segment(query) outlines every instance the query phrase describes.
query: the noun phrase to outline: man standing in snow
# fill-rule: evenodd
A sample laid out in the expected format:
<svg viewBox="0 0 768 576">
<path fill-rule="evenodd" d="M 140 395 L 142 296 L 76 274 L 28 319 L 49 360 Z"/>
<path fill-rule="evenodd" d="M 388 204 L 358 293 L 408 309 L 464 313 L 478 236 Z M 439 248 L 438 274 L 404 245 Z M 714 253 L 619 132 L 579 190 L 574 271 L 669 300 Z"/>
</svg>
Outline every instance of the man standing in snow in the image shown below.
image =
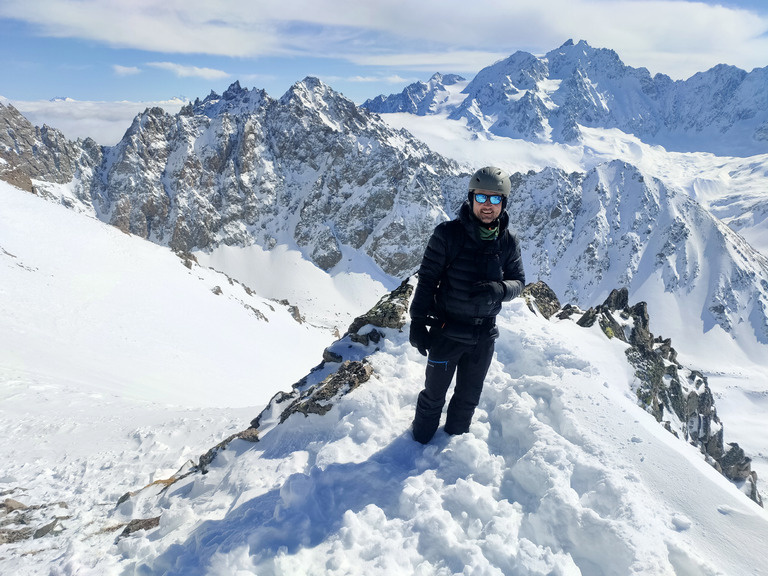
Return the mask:
<svg viewBox="0 0 768 576">
<path fill-rule="evenodd" d="M 423 356 L 428 354 L 425 387 L 419 394 L 413 426 L 413 437 L 421 443 L 429 442 L 437 430 L 448 390 L 455 372 L 456 386 L 447 410 L 445 431 L 450 434 L 462 434 L 468 431 L 494 351 L 495 340 L 499 334 L 495 322 L 502 303 L 518 296 L 525 285 L 525 280 L 519 239 L 509 228 L 509 218 L 506 209 L 511 183 L 508 175 L 497 167 L 484 167 L 470 178 L 468 198 L 461 207 L 457 219 L 439 224 L 429 240 L 418 274 L 418 283 L 410 309 L 411 322 L 410 342 Z"/>
</svg>

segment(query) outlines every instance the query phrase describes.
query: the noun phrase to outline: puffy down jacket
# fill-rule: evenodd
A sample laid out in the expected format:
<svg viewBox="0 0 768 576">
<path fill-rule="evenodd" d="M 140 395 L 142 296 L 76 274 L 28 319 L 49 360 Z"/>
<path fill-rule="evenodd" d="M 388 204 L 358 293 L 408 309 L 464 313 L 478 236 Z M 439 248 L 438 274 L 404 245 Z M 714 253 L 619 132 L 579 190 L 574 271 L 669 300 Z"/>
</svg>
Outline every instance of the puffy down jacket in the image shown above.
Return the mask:
<svg viewBox="0 0 768 576">
<path fill-rule="evenodd" d="M 441 223 L 436 228 L 428 243 L 418 274 L 418 283 L 410 310 L 411 319 L 443 327 L 450 333 L 458 332 L 458 339 L 477 339 L 479 326 L 495 330 L 495 316 L 501 311 L 501 302 L 510 300 L 519 295 L 525 283 L 519 238 L 509 228 L 509 214 L 505 211 L 501 212 L 498 238 L 494 240 L 482 240 L 479 235 L 479 222 L 473 214 L 469 202 L 465 201 L 456 220 Z M 489 281 L 504 282 L 504 297 L 500 300 L 472 297 L 477 283 Z M 461 338 L 462 331 L 467 338 Z"/>
</svg>

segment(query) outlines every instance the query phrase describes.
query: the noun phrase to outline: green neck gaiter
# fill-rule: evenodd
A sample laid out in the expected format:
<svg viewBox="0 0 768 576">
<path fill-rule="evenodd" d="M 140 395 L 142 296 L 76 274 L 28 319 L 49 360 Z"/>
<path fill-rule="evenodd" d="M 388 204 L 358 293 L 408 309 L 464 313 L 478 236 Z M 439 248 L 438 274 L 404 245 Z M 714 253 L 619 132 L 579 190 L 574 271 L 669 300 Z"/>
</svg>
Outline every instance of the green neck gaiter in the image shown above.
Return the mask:
<svg viewBox="0 0 768 576">
<path fill-rule="evenodd" d="M 495 226 L 491 228 L 488 228 L 484 226 L 478 226 L 479 232 L 479 236 L 481 240 L 485 240 L 487 241 L 494 240 L 498 237 L 499 231 L 498 221 Z"/>
</svg>

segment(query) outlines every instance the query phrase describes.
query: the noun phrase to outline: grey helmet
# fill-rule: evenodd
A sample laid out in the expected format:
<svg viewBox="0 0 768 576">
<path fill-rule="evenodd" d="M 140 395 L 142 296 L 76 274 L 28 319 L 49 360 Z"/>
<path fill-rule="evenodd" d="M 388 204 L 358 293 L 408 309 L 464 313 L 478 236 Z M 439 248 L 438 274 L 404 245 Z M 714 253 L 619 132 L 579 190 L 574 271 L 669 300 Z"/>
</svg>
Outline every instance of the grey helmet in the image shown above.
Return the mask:
<svg viewBox="0 0 768 576">
<path fill-rule="evenodd" d="M 501 195 L 504 209 L 511 190 L 511 183 L 509 175 L 501 169 L 493 166 L 489 166 L 480 169 L 475 172 L 470 179 L 468 187 L 468 200 L 472 203 L 475 190 L 484 190 Z"/>
</svg>

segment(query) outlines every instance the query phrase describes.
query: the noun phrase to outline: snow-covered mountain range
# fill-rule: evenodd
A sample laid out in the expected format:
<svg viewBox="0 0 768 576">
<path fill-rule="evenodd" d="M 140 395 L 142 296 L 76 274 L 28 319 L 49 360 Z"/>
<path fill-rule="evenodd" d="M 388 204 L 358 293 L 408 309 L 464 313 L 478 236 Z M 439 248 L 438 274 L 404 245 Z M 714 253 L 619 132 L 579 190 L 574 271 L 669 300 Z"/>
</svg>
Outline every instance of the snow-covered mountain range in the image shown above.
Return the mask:
<svg viewBox="0 0 768 576">
<path fill-rule="evenodd" d="M 408 112 L 416 114 L 431 114 L 447 111 L 452 119 L 463 119 L 477 131 L 487 130 L 496 135 L 533 141 L 574 143 L 580 140 L 582 127 L 616 128 L 649 143 L 662 145 L 670 151 L 706 151 L 721 155 L 749 156 L 768 152 L 768 67 L 746 72 L 732 66 L 720 65 L 680 82 L 661 74 L 651 76 L 647 69 L 627 67 L 611 49 L 595 49 L 583 41 L 576 43 L 570 41 L 541 57 L 525 52 L 518 52 L 481 70 L 462 90 L 463 99 L 451 98 L 449 87 L 458 82 L 454 75 L 434 76 L 427 84 L 419 83 L 409 86 L 401 94 L 367 100 L 362 106 L 376 112 Z"/>
<path fill-rule="evenodd" d="M 10 107 L 0 111 L 14 130 L 1 134 L 12 173 L 27 170 L 36 190 L 131 233 L 184 252 L 227 246 L 295 247 L 324 271 L 344 265 L 344 252 L 356 252 L 372 259 L 387 276 L 401 279 L 416 271 L 426 241 L 436 223 L 452 216 L 465 197 L 466 180 L 473 167 L 435 152 L 404 130 L 391 128 L 379 115 L 368 113 L 317 79 L 306 78 L 276 101 L 260 90 L 248 90 L 235 83 L 221 96 L 212 94 L 172 115 L 153 108 L 138 116 L 118 145 L 100 149 L 91 142 L 68 143 L 52 129 L 35 129 Z M 751 344 L 768 345 L 768 262 L 765 256 L 727 228 L 694 195 L 707 187 L 704 178 L 687 185 L 660 172 L 658 164 L 605 161 L 581 173 L 568 173 L 553 167 L 534 174 L 518 174 L 511 210 L 516 228 L 526 241 L 525 267 L 569 301 L 579 304 L 603 300 L 612 289 L 625 286 L 645 299 L 657 294 L 669 295 L 670 312 L 663 331 L 675 338 L 679 322 L 698 322 L 705 333 L 716 327 L 732 335 L 753 356 L 761 352 Z M 736 196 L 733 181 L 742 181 L 738 172 L 730 169 L 727 190 L 709 199 L 743 236 L 750 232 L 761 238 L 768 226 L 764 188 Z M 610 77 L 616 62 L 603 51 L 591 50 L 597 61 L 589 65 Z M 741 165 L 749 183 L 755 179 L 746 159 Z M 506 90 L 501 83 L 487 82 L 486 92 Z M 473 84 L 491 76 L 493 67 L 480 73 Z M 768 165 L 764 158 L 758 166 L 764 172 Z"/>
<path fill-rule="evenodd" d="M 315 78 L 305 78 L 279 99 L 235 83 L 222 95 L 213 93 L 171 115 L 156 107 L 138 115 L 117 146 L 101 147 L 90 139 L 69 142 L 53 127 L 35 127 L 11 106 L 0 105 L 0 179 L 51 201 L 177 252 L 193 285 L 192 309 L 228 299 L 224 316 L 246 314 L 217 342 L 214 357 L 225 356 L 232 375 L 214 385 L 243 393 L 249 368 L 270 375 L 259 394 L 286 389 L 278 367 L 290 359 L 294 328 L 302 329 L 300 373 L 322 356 L 325 372 L 314 370 L 280 401 L 305 392 L 347 354 L 371 355 L 373 381 L 392 390 L 343 394 L 342 411 L 291 417 L 281 427 L 264 415 L 258 427 L 264 442 L 252 450 L 240 444 L 217 455 L 215 475 L 192 474 L 174 489 L 123 501 L 115 512 L 114 522 L 160 515 L 160 534 L 114 543 L 121 557 L 102 562 L 72 543 L 62 573 L 185 573 L 306 567 L 334 549 L 326 573 L 343 573 L 346 562 L 365 554 L 354 542 L 372 532 L 366 517 L 387 519 L 390 536 L 410 551 L 409 538 L 421 531 L 398 506 L 421 510 L 412 488 L 464 490 L 468 462 L 486 462 L 488 474 L 474 479 L 493 513 L 474 519 L 484 503 L 477 501 L 464 510 L 473 521 L 440 524 L 473 545 L 448 562 L 418 546 L 399 568 L 455 572 L 462 562 L 488 573 L 589 573 L 596 565 L 605 573 L 728 573 L 733 554 L 719 525 L 716 540 L 685 534 L 695 524 L 710 530 L 718 523 L 673 495 L 659 502 L 666 529 L 639 512 L 625 483 L 605 470 L 639 467 L 637 462 L 599 457 L 657 440 L 638 401 L 637 372 L 626 360 L 626 344 L 599 332 L 586 348 L 568 320 L 546 320 L 516 303 L 505 313 L 506 333 L 488 398 L 471 439 L 445 440 L 432 452 L 417 455 L 400 437 L 405 431 L 423 368 L 397 327 L 368 340 L 336 343 L 349 354 L 324 350 L 336 331 L 415 271 L 434 224 L 453 216 L 466 195 L 467 176 L 479 165 L 497 164 L 514 174 L 509 214 L 524 243 L 523 254 L 529 281 L 544 280 L 565 303 L 587 309 L 623 287 L 632 302 L 646 301 L 654 333 L 670 337 L 696 388 L 708 378 L 730 442 L 739 441 L 760 471 L 766 469 L 762 425 L 768 365 L 768 222 L 765 68 L 748 73 L 721 66 L 681 83 L 624 66 L 613 52 L 570 42 L 542 58 L 520 53 L 485 69 L 470 81 L 446 74 L 358 106 Z M 133 302 L 115 321 L 132 329 L 124 353 L 143 357 L 143 332 L 125 320 L 149 313 L 121 285 L 130 274 L 147 283 L 148 272 L 112 270 L 93 258 L 94 273 L 52 266 L 42 251 L 24 247 L 23 223 L 7 219 L 0 256 L 15 290 L 5 289 L 3 384 L 10 400 L 65 381 L 117 397 L 169 355 L 182 367 L 186 356 L 158 336 L 143 363 L 125 363 L 118 329 L 86 355 L 100 360 L 85 372 L 81 355 L 99 329 L 77 330 L 80 310 L 85 326 L 106 326 L 109 306 Z M 352 463 L 351 480 L 393 465 L 406 491 L 370 501 L 370 492 L 350 490 L 331 516 L 302 511 L 333 495 L 339 476 L 322 472 Z M 187 342 L 187 333 L 202 329 L 179 314 L 171 339 L 196 359 L 183 369 L 193 385 L 187 399 L 199 407 L 211 401 L 204 382 L 217 379 L 199 341 Z M 597 510 L 600 535 L 623 551 L 609 558 L 578 550 L 580 527 Z M 711 478 L 696 450 L 680 444 L 691 465 L 683 475 L 703 493 L 695 507 L 705 509 Z M 191 451 L 166 438 L 178 450 L 160 467 L 154 460 L 131 475 L 133 492 L 142 477 L 172 474 Z M 275 350 L 247 358 L 242 334 L 255 317 Z M 763 516 L 740 512 L 727 526 L 745 538 L 764 533 Z M 220 541 L 241 542 L 242 514 L 260 518 L 253 554 Z M 570 475 L 558 477 L 548 446 L 578 447 Z M 18 495 L 20 477 L 36 495 L 46 488 L 20 464 L 1 479 Z M 602 441 L 601 401 L 609 412 L 632 414 L 610 428 L 615 443 Z M 175 379 L 166 367 L 139 387 L 141 400 L 157 400 L 149 391 Z M 531 401 L 530 430 L 509 429 L 509 417 Z M 535 491 L 538 480 L 559 490 L 577 490 L 579 504 Z M 10 195 L 2 200 L 27 218 L 42 209 Z M 669 463 L 681 456 L 663 440 L 652 461 Z M 133 259 L 134 251 L 101 231 L 97 240 Z M 72 474 L 77 463 L 41 459 L 59 474 Z M 668 427 L 687 439 L 684 409 Z M 517 542 L 506 557 L 494 548 L 494 537 Z M 643 475 L 642 485 L 662 482 L 666 466 Z M 454 515 L 438 498 L 425 514 Z M 80 535 L 106 542 L 112 538 L 83 531 L 88 522 L 74 523 Z M 173 298 L 151 307 L 151 316 L 161 319 Z M 8 412 L 8 435 L 25 428 Z M 256 485 L 245 479 L 266 466 L 270 470 Z M 520 519 L 518 526 L 496 530 L 503 517 Z M 219 545 L 196 545 L 197 529 Z M 47 303 L 36 312 L 27 294 L 36 294 Z M 729 496 L 724 498 L 720 519 L 735 508 Z M 57 293 L 80 307 L 71 315 Z M 414 457 L 387 456 L 393 445 Z M 190 538 L 175 552 L 165 548 L 180 538 Z M 241 511 L 218 525 L 223 509 Z M 640 537 L 652 523 L 660 538 Z M 63 285 L 40 280 L 44 277 L 68 278 Z M 492 441 L 496 433 L 518 451 Z M 750 554 L 738 568 L 759 564 Z M 185 292 L 177 273 L 170 284 Z M 574 377 L 587 392 L 571 390 Z M 103 468 L 116 456 L 100 455 Z M 215 523 L 203 529 L 197 516 Z M 353 535 L 347 550 L 341 533 Z"/>
</svg>

